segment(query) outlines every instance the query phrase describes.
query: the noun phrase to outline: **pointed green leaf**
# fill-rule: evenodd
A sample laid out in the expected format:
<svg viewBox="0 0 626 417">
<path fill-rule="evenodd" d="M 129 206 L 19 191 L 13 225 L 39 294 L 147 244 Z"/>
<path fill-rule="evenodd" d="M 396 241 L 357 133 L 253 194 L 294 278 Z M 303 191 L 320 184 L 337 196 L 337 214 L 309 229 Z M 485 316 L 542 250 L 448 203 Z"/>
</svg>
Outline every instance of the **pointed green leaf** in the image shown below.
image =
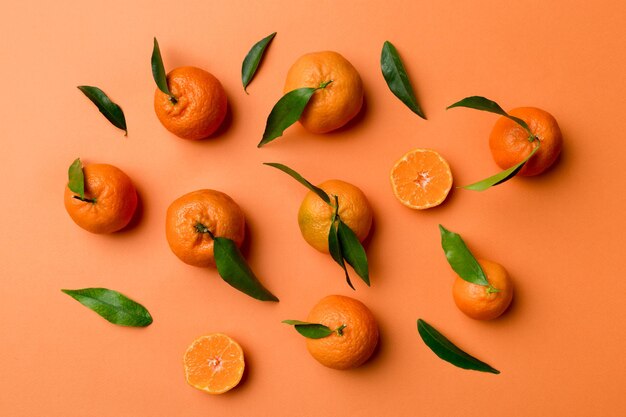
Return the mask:
<svg viewBox="0 0 626 417">
<path fill-rule="evenodd" d="M 278 169 L 286 173 L 306 187 L 310 190 L 318 195 L 322 200 L 328 204 L 331 202 L 330 198 L 326 192 L 320 188 L 314 185 L 308 181 L 298 173 L 292 169 L 282 164 L 278 163 L 264 163 L 264 165 L 268 165 Z"/>
<path fill-rule="evenodd" d="M 222 237 L 214 237 L 214 256 L 218 272 L 222 279 L 230 285 L 240 291 L 254 298 L 264 301 L 279 301 L 277 297 L 275 296 L 263 286 L 248 265 L 234 241 L 230 239 Z"/>
<path fill-rule="evenodd" d="M 293 325 L 296 330 L 303 336 L 307 338 L 314 339 L 318 339 L 327 337 L 334 333 L 331 329 L 324 325 L 317 323 L 313 323 L 305 322 L 297 320 L 283 320 L 282 322 L 286 324 Z"/>
<path fill-rule="evenodd" d="M 417 101 L 406 71 L 395 46 L 388 41 L 386 41 L 383 46 L 381 54 L 381 61 L 380 63 L 382 72 L 388 86 L 394 95 L 404 103 L 409 109 L 422 118 L 426 119 L 424 114 Z"/>
<path fill-rule="evenodd" d="M 529 155 L 521 162 L 514 166 L 485 179 L 469 185 L 460 187 L 466 189 L 476 191 L 483 191 L 493 186 L 501 184 L 509 180 L 515 176 L 523 167 L 528 160 L 536 153 L 540 146 L 540 142 L 537 140 L 537 145 Z"/>
<path fill-rule="evenodd" d="M 155 36 L 153 50 L 151 60 L 153 78 L 159 89 L 160 90 L 172 98 L 174 98 L 168 87 L 166 74 L 163 63 L 158 42 Z"/>
<path fill-rule="evenodd" d="M 434 328 L 422 319 L 418 319 L 417 326 L 420 336 L 426 345 L 440 358 L 460 368 L 498 374 L 501 373 L 489 365 L 468 354 L 459 348 Z"/>
<path fill-rule="evenodd" d="M 124 326 L 139 327 L 144 327 L 150 325 L 153 320 L 147 309 L 140 304 L 128 298 L 122 294 L 116 291 L 103 288 L 87 288 L 74 290 L 65 289 L 61 290 L 101 316 L 111 323 Z"/>
<path fill-rule="evenodd" d="M 479 263 L 467 247 L 460 235 L 450 231 L 439 225 L 441 240 L 441 244 L 448 262 L 454 271 L 463 279 L 471 283 L 484 286 L 490 286 L 486 276 Z"/>
<path fill-rule="evenodd" d="M 102 114 L 116 127 L 125 131 L 125 136 L 128 133 L 124 114 L 120 106 L 110 100 L 110 99 L 100 88 L 93 86 L 78 86 L 77 88 L 87 96 L 97 107 Z"/>
<path fill-rule="evenodd" d="M 344 261 L 344 258 L 338 236 L 337 224 L 334 221 L 330 226 L 328 239 L 329 251 L 334 261 L 341 266 L 344 272 L 347 284 L 354 290 L 356 289 L 351 282 L 347 268 Z"/>
<path fill-rule="evenodd" d="M 256 43 L 250 50 L 244 59 L 242 66 L 242 83 L 245 91 L 247 94 L 247 87 L 251 81 L 255 74 L 261 60 L 267 47 L 276 35 L 276 31 Z"/>
<path fill-rule="evenodd" d="M 73 192 L 79 195 L 81 200 L 84 200 L 84 175 L 82 165 L 80 158 L 76 158 L 70 166 L 68 170 L 68 188 Z"/>
<path fill-rule="evenodd" d="M 370 286 L 368 263 L 366 253 L 357 236 L 343 221 L 339 220 L 337 232 L 338 232 L 338 238 L 344 259 L 348 262 L 367 285 Z"/>
<path fill-rule="evenodd" d="M 525 121 L 509 114 L 500 107 L 496 102 L 480 96 L 470 96 L 472 97 L 467 97 L 447 107 L 446 109 L 450 109 L 456 107 L 465 107 L 497 114 L 506 117 L 522 126 L 528 133 L 530 137 L 534 137 L 529 127 Z"/>
<path fill-rule="evenodd" d="M 265 130 L 262 139 L 257 146 L 260 147 L 272 141 L 283 134 L 284 130 L 296 122 L 300 117 L 313 94 L 319 89 L 325 88 L 329 84 L 333 82 L 330 80 L 322 83 L 316 88 L 305 87 L 294 90 L 287 93 L 276 103 L 267 119 Z"/>
</svg>

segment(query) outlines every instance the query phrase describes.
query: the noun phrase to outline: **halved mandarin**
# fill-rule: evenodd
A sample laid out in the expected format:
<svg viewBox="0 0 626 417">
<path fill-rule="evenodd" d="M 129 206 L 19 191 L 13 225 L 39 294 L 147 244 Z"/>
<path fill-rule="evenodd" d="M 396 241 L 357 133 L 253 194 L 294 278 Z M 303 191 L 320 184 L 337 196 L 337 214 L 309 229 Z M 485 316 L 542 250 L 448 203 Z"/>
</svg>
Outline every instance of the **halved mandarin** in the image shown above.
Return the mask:
<svg viewBox="0 0 626 417">
<path fill-rule="evenodd" d="M 239 344 L 227 335 L 216 333 L 199 337 L 190 345 L 184 355 L 184 367 L 186 380 L 193 387 L 211 394 L 222 394 L 234 388 L 241 380 L 245 367 L 243 351 Z"/>
<path fill-rule="evenodd" d="M 428 149 L 414 149 L 405 154 L 394 166 L 391 171 L 390 178 L 394 194 L 402 204 L 413 209 L 426 209 L 440 205 L 446 198 L 452 186 L 453 180 L 449 164 L 438 152 Z"/>
</svg>

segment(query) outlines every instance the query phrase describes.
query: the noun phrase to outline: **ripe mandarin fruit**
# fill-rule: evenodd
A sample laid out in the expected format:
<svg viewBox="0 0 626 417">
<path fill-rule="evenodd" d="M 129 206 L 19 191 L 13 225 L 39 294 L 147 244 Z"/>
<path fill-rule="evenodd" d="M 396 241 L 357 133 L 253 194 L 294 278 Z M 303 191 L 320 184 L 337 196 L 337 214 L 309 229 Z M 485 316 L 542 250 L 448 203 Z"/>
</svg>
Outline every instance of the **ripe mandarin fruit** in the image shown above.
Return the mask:
<svg viewBox="0 0 626 417">
<path fill-rule="evenodd" d="M 458 308 L 465 314 L 473 319 L 482 320 L 490 320 L 498 317 L 507 309 L 511 302 L 513 295 L 513 284 L 506 270 L 500 265 L 494 262 L 479 259 L 477 260 L 485 274 L 489 283 L 499 291 L 495 292 L 490 291 L 488 287 L 471 283 L 457 276 L 453 286 L 453 298 Z"/>
<path fill-rule="evenodd" d="M 245 366 L 243 350 L 238 343 L 228 336 L 220 333 L 214 333 L 197 338 L 189 347 L 184 355 L 184 368 L 186 381 L 193 387 L 211 394 L 221 394 L 235 387 L 241 380 Z"/>
<path fill-rule="evenodd" d="M 327 337 L 319 339 L 306 339 L 308 351 L 316 360 L 326 367 L 343 370 L 357 367 L 365 363 L 373 353 L 378 342 L 379 333 L 376 321 L 372 313 L 362 302 L 349 297 L 338 295 L 331 295 L 322 299 L 313 308 L 307 318 L 307 322 L 323 324 L 331 329 L 336 329 L 343 325 L 345 326 L 342 330 L 341 335 L 336 332 Z"/>
<path fill-rule="evenodd" d="M 415 149 L 405 154 L 401 159 L 396 162 L 391 171 L 390 178 L 394 194 L 399 201 L 406 206 L 415 209 L 425 209 L 440 205 L 446 198 L 452 186 L 453 179 L 449 164 L 440 154 L 433 150 L 427 149 Z"/>
<path fill-rule="evenodd" d="M 540 109 L 531 107 L 522 107 L 511 110 L 509 114 L 524 120 L 528 125 L 531 131 L 540 142 L 540 148 L 517 174 L 524 176 L 531 176 L 541 174 L 555 162 L 561 151 L 562 145 L 562 135 L 556 119 L 550 114 Z M 507 169 L 517 164 L 527 157 L 537 144 L 529 140 L 528 132 L 517 123 L 503 116 L 496 121 L 490 136 L 489 143 L 494 161 L 503 169 Z"/>
<path fill-rule="evenodd" d="M 360 76 L 352 64 L 337 52 L 329 51 L 304 54 L 297 60 L 288 71 L 284 88 L 285 93 L 299 88 L 308 87 L 318 88 L 320 84 L 333 80 L 330 84 L 314 93 L 301 116 L 300 123 L 309 131 L 315 133 L 326 133 L 344 126 L 350 120 L 359 113 L 363 102 L 363 86 Z"/>
<path fill-rule="evenodd" d="M 166 237 L 171 250 L 185 263 L 200 267 L 215 266 L 213 251 L 213 240 L 205 230 L 210 230 L 213 235 L 231 239 L 239 246 L 243 243 L 245 231 L 245 217 L 239 206 L 227 195 L 219 191 L 203 189 L 186 194 L 176 200 L 169 206 L 166 216 Z"/>
<path fill-rule="evenodd" d="M 334 210 L 334 195 L 338 198 L 339 209 L 338 214 L 341 219 L 356 235 L 361 242 L 367 237 L 372 223 L 372 210 L 366 197 L 360 189 L 353 185 L 339 180 L 329 180 L 317 185 L 331 197 L 332 208 L 313 192 L 309 191 L 302 202 L 298 214 L 298 222 L 302 236 L 311 246 L 323 253 L 329 253 L 328 242 L 328 237 Z"/>
<path fill-rule="evenodd" d="M 130 222 L 136 209 L 138 200 L 136 190 L 130 178 L 122 171 L 114 166 L 106 164 L 88 164 L 83 167 L 85 196 L 86 201 L 74 198 L 79 195 L 73 192 L 66 185 L 64 197 L 64 202 L 66 210 L 76 224 L 87 231 L 99 234 L 115 232 L 123 228 Z"/>
<path fill-rule="evenodd" d="M 157 88 L 154 97 L 154 107 L 158 118 L 165 128 L 177 136 L 185 139 L 196 140 L 206 138 L 215 132 L 223 122 L 227 111 L 227 96 L 219 80 L 207 71 L 194 67 L 182 67 L 172 70 L 167 76 L 167 82 L 170 91 L 177 101 L 172 103 L 169 96 Z"/>
</svg>

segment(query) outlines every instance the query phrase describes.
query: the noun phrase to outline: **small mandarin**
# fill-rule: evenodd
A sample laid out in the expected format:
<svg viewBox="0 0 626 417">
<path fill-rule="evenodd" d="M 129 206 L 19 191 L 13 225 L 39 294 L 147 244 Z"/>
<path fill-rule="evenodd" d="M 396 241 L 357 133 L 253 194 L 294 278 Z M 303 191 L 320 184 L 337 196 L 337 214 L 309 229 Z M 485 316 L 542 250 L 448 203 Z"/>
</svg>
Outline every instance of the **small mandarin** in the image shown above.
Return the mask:
<svg viewBox="0 0 626 417">
<path fill-rule="evenodd" d="M 189 66 L 173 69 L 167 76 L 168 87 L 175 99 L 174 103 L 167 94 L 157 88 L 154 97 L 154 108 L 158 118 L 165 128 L 180 138 L 192 140 L 198 140 L 206 138 L 215 132 L 221 125 L 226 115 L 228 106 L 226 92 L 217 78 L 208 72 L 198 68 Z"/>
<path fill-rule="evenodd" d="M 346 296 L 338 295 L 330 295 L 319 301 L 310 312 L 307 319 L 308 322 L 322 324 L 334 330 L 344 325 L 340 335 L 337 331 L 327 337 L 319 339 L 306 339 L 308 351 L 316 360 L 326 367 L 342 370 L 358 367 L 367 361 L 373 353 L 378 342 L 379 335 L 378 326 L 372 313 L 362 302 Z"/>
<path fill-rule="evenodd" d="M 346 124 L 359 113 L 363 102 L 363 87 L 360 75 L 350 62 L 337 52 L 329 51 L 304 54 L 291 67 L 288 72 L 284 88 L 285 93 L 304 87 L 318 88 L 322 83 L 330 82 L 327 86 L 316 91 L 311 98 L 300 118 L 300 123 L 309 131 L 313 133 L 326 133 L 338 129 Z"/>
<path fill-rule="evenodd" d="M 556 119 L 549 113 L 535 107 L 522 107 L 511 110 L 509 114 L 525 121 L 533 134 L 540 143 L 540 147 L 519 172 L 518 175 L 527 176 L 539 175 L 546 170 L 557 160 L 562 148 L 562 135 Z M 503 169 L 507 169 L 519 163 L 529 155 L 537 144 L 530 141 L 528 133 L 524 128 L 514 121 L 502 116 L 496 122 L 490 134 L 489 144 L 494 161 Z"/>
<path fill-rule="evenodd" d="M 129 177 L 117 167 L 106 164 L 88 164 L 83 167 L 84 183 L 86 202 L 76 198 L 77 194 L 71 191 L 68 186 L 65 187 L 64 202 L 66 210 L 74 222 L 82 228 L 92 233 L 103 234 L 116 232 L 127 226 L 136 210 L 138 199 L 135 187 Z"/>
<path fill-rule="evenodd" d="M 213 251 L 213 240 L 207 230 L 211 232 L 214 236 L 225 237 L 234 241 L 237 246 L 241 246 L 244 239 L 245 229 L 245 219 L 243 211 L 228 195 L 218 191 L 204 189 L 185 194 L 174 201 L 169 207 L 166 214 L 166 238 L 173 253 L 184 262 L 191 265 L 202 267 L 215 266 Z"/>
<path fill-rule="evenodd" d="M 331 198 L 332 207 L 322 200 L 318 195 L 311 191 L 306 194 L 300 206 L 298 214 L 298 222 L 301 233 L 306 242 L 320 252 L 329 253 L 328 242 L 328 237 L 334 210 L 334 196 L 337 196 L 339 207 L 338 213 L 340 218 L 356 235 L 361 242 L 368 236 L 372 222 L 372 211 L 369 203 L 363 192 L 357 187 L 349 183 L 339 180 L 329 180 L 322 183 L 317 186 L 325 191 Z"/>
<path fill-rule="evenodd" d="M 488 287 L 471 283 L 458 276 L 456 278 L 452 290 L 455 303 L 460 310 L 469 317 L 479 320 L 489 320 L 497 318 L 504 313 L 511 303 L 513 295 L 513 284 L 506 270 L 500 264 L 490 261 L 478 259 L 477 260 L 486 276 L 488 281 L 497 291 L 490 290 Z"/>
</svg>

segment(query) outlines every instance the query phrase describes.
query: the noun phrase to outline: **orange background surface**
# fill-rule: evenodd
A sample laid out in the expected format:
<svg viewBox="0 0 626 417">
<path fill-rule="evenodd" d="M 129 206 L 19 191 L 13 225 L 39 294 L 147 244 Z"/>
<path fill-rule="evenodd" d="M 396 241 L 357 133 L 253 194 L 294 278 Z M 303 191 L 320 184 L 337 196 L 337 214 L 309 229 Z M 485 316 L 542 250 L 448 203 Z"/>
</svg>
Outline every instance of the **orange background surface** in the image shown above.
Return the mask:
<svg viewBox="0 0 626 417">
<path fill-rule="evenodd" d="M 0 414 L 4 416 L 467 416 L 626 416 L 626 283 L 624 269 L 626 186 L 624 124 L 626 56 L 626 4 L 622 1 L 479 1 L 468 2 L 242 1 L 16 2 L 3 9 L 0 79 L 2 83 L 1 219 Z M 566 144 L 557 166 L 541 177 L 517 179 L 483 193 L 455 190 L 441 207 L 417 213 L 398 204 L 387 178 L 392 164 L 410 148 L 436 148 L 450 163 L 458 186 L 497 172 L 486 143 L 495 115 L 463 109 L 444 110 L 451 103 L 474 93 L 494 99 L 507 109 L 528 104 L 550 111 L 559 121 Z M 163 233 L 166 207 L 181 194 L 201 188 L 224 190 L 245 210 L 249 227 L 247 258 L 264 283 L 281 298 L 280 304 L 263 303 L 244 296 L 221 281 L 214 270 L 187 267 L 170 252 Z M 348 128 L 325 136 L 311 135 L 298 125 L 264 149 L 257 149 L 267 115 L 280 96 L 287 68 L 301 54 L 321 50 L 338 50 L 360 71 L 366 90 L 366 108 Z M 334 177 L 354 183 L 368 195 L 376 216 L 368 247 L 372 284 L 368 289 L 356 278 L 356 293 L 346 286 L 338 265 L 303 242 L 295 216 L 306 190 L 284 174 L 260 164 L 265 161 L 285 162 L 316 183 Z M 155 87 L 149 67 L 153 35 L 159 39 L 166 68 L 193 64 L 216 74 L 228 92 L 231 116 L 222 136 L 195 144 L 176 138 L 160 125 L 151 106 Z M 332 293 L 354 296 L 367 304 L 376 315 L 381 329 L 380 350 L 363 368 L 344 372 L 325 369 L 308 355 L 303 338 L 280 320 L 304 317 L 319 298 Z M 75 226 L 62 207 L 69 164 L 79 155 L 84 161 L 118 165 L 136 182 L 142 209 L 132 227 L 115 235 L 95 236 Z M 475 255 L 500 262 L 510 271 L 517 290 L 512 308 L 501 319 L 487 323 L 470 320 L 456 309 L 451 296 L 452 274 L 439 245 L 438 223 L 462 234 Z M 242 385 L 224 396 L 210 396 L 185 385 L 181 355 L 196 336 L 217 331 L 232 335 L 245 349 L 248 371 Z M 113 326 L 61 292 L 61 288 L 102 287 L 116 289 L 144 304 L 156 320 L 145 330 Z M 502 371 L 499 376 L 462 370 L 438 359 L 421 341 L 416 330 L 417 317 L 429 321 L 461 347 Z M 383 41 L 393 41 L 402 56 L 428 120 L 419 119 L 389 92 L 378 66 Z M 125 110 L 129 138 L 109 124 L 75 86 L 98 85 Z M 246 95 L 240 83 L 241 61 L 254 42 L 274 31 L 278 33 Z"/>
</svg>

